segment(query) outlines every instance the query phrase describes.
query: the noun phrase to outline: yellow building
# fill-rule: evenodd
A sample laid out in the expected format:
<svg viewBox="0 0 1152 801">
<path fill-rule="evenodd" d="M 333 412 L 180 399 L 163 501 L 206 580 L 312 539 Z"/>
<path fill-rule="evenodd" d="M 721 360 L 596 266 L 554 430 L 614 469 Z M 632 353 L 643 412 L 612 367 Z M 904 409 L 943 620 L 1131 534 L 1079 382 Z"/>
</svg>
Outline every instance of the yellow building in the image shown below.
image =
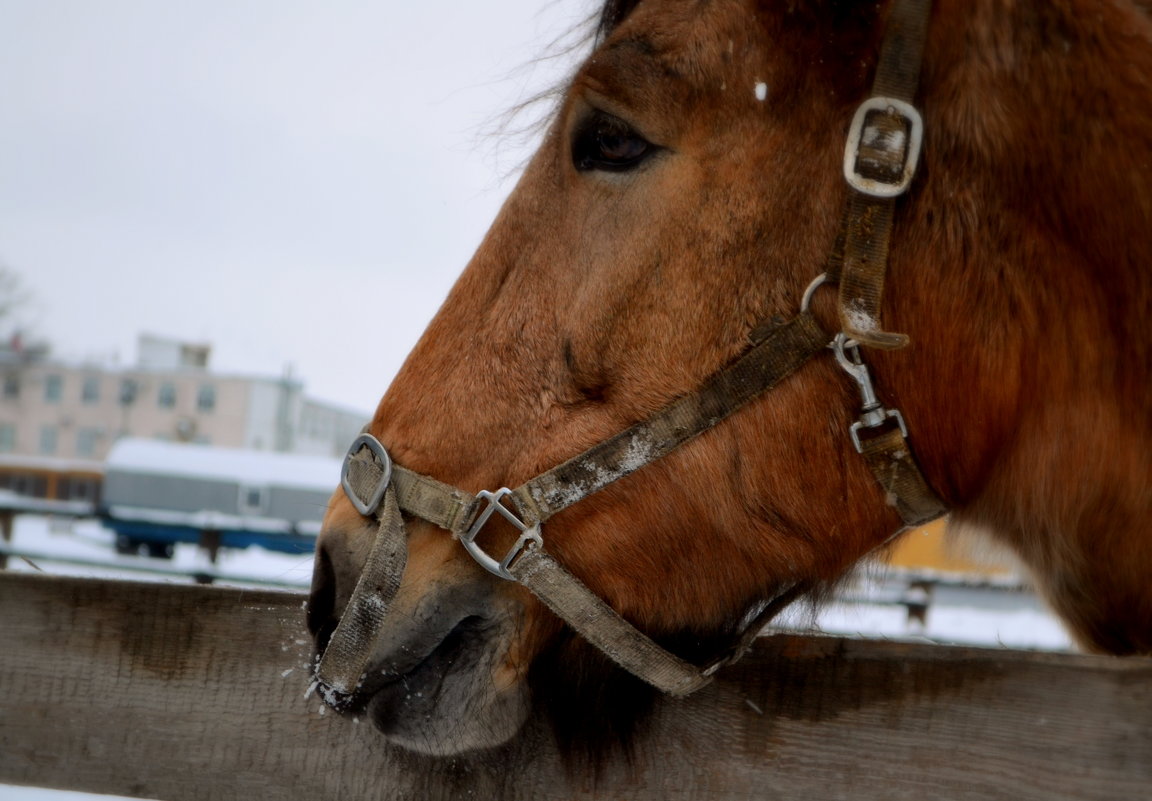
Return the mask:
<svg viewBox="0 0 1152 801">
<path fill-rule="evenodd" d="M 990 544 L 946 533 L 947 519 L 943 518 L 906 533 L 890 547 L 884 561 L 892 567 L 913 572 L 936 572 L 977 577 L 1009 577 L 1019 572 L 1010 555 Z"/>
</svg>

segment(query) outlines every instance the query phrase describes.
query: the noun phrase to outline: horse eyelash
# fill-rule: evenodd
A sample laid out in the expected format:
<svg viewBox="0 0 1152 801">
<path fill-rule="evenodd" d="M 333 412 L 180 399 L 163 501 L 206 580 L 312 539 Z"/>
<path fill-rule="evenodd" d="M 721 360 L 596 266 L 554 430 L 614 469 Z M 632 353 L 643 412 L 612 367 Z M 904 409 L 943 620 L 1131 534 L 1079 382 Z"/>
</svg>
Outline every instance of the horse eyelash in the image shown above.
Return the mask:
<svg viewBox="0 0 1152 801">
<path fill-rule="evenodd" d="M 571 155 L 574 167 L 581 172 L 595 171 L 626 172 L 639 166 L 660 148 L 649 141 L 624 120 L 601 111 L 594 111 L 579 122 L 572 136 Z M 602 152 L 603 136 L 612 136 L 632 140 L 641 146 L 636 156 L 620 159 L 605 158 Z"/>
</svg>

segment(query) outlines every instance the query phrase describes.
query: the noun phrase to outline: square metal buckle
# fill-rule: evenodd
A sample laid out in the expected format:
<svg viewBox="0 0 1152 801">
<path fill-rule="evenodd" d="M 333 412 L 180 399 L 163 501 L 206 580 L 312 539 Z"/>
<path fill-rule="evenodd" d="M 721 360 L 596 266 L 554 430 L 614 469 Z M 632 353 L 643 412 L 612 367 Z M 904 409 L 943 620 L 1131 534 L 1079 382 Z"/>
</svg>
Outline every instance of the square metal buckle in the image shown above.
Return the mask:
<svg viewBox="0 0 1152 801">
<path fill-rule="evenodd" d="M 488 501 L 488 506 L 481 511 L 467 532 L 460 535 L 461 544 L 474 559 L 483 567 L 499 577 L 514 581 L 515 577 L 507 570 L 514 560 L 531 544 L 536 547 L 543 546 L 538 524 L 529 525 L 521 520 L 514 512 L 503 505 L 502 499 L 513 492 L 507 488 L 501 488 L 495 492 L 485 491 L 478 492 L 477 497 Z M 496 511 L 521 532 L 521 536 L 501 561 L 497 561 L 481 549 L 475 542 L 476 537 Z"/>
<path fill-rule="evenodd" d="M 923 135 L 923 121 L 918 111 L 910 103 L 894 98 L 879 96 L 864 101 L 856 110 L 849 132 L 844 155 L 843 171 L 847 183 L 861 193 L 874 197 L 885 198 L 898 196 L 908 189 L 918 164 Z M 900 175 L 893 181 L 863 175 L 859 170 L 860 151 L 862 146 L 882 153 L 892 161 L 903 165 Z M 907 133 L 896 134 L 868 124 L 869 118 L 881 114 L 901 117 L 907 129 Z"/>
</svg>

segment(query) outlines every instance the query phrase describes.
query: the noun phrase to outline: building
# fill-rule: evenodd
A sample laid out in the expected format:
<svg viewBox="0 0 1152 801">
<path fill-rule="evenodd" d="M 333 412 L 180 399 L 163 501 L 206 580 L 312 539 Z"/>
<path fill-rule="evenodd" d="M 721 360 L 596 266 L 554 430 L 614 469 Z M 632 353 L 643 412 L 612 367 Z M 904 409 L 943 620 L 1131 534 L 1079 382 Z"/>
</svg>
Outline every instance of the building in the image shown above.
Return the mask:
<svg viewBox="0 0 1152 801">
<path fill-rule="evenodd" d="M 4 462 L 21 456 L 42 460 L 102 462 L 115 440 L 127 436 L 237 448 L 340 457 L 368 418 L 367 414 L 306 398 L 303 383 L 289 373 L 276 377 L 216 373 L 209 369 L 210 347 L 151 336 L 140 337 L 138 364 L 132 367 L 56 362 L 43 351 L 30 353 L 14 347 L 0 350 L 0 456 Z"/>
</svg>

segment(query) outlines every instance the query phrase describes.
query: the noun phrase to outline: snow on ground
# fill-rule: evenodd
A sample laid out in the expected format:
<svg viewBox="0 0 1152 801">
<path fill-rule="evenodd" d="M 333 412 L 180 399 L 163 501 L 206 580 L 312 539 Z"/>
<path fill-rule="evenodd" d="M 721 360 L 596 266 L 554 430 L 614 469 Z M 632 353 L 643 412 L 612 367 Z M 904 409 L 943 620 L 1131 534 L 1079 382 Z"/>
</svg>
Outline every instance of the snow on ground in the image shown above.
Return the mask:
<svg viewBox="0 0 1152 801">
<path fill-rule="evenodd" d="M 888 567 L 881 563 L 866 563 L 846 582 L 837 599 L 816 610 L 790 610 L 773 626 L 778 629 L 820 632 L 839 636 L 893 639 L 967 646 L 1053 651 L 1076 650 L 1064 627 L 1038 597 L 1017 579 L 1002 576 L 997 578 L 916 572 Z"/>
<path fill-rule="evenodd" d="M 939 598 L 927 608 L 924 624 L 909 620 L 907 607 L 895 605 L 878 606 L 859 603 L 831 603 L 817 614 L 817 628 L 823 633 L 847 636 L 928 641 L 943 644 L 1053 651 L 1075 650 L 1063 626 L 1029 594 L 1015 593 L 1019 598 L 1000 598 L 993 604 L 985 604 L 983 595 L 1005 595 L 1005 591 L 970 589 L 949 593 L 955 597 L 953 604 Z"/>
<path fill-rule="evenodd" d="M 50 574 L 120 579 L 187 582 L 191 581 L 187 574 L 210 573 L 219 577 L 216 583 L 226 586 L 266 586 L 294 590 L 307 590 L 312 570 L 312 556 L 308 554 L 294 555 L 272 552 L 256 547 L 240 550 L 221 548 L 216 565 L 212 564 L 205 550 L 190 544 L 177 544 L 172 560 L 117 554 L 114 547 L 115 534 L 95 520 L 21 515 L 15 521 L 11 550 L 33 554 L 30 563 L 18 557 L 9 558 L 9 569 L 16 572 L 42 571 Z M 73 564 L 55 559 L 87 563 Z"/>
<path fill-rule="evenodd" d="M 0 785 L 0 801 L 141 801 L 137 799 L 130 799 L 126 797 L 105 795 L 30 787 L 7 785 Z"/>
<path fill-rule="evenodd" d="M 1047 650 L 1073 650 L 1064 628 L 1032 593 L 1014 586 L 961 586 L 946 580 L 933 587 L 923 624 L 910 618 L 905 604 L 907 579 L 897 574 L 864 577 L 850 588 L 851 600 L 833 602 L 820 609 L 814 618 L 802 612 L 785 618 L 779 627 L 840 635 L 922 640 L 968 645 Z M 138 580 L 189 582 L 193 573 L 212 573 L 223 586 L 267 586 L 298 591 L 308 590 L 312 569 L 312 555 L 287 555 L 254 547 L 243 550 L 221 549 L 215 566 L 209 560 L 206 551 L 192 544 L 178 544 L 172 560 L 117 554 L 114 548 L 115 535 L 95 520 L 77 520 L 30 515 L 17 516 L 10 548 L 47 558 L 26 561 L 15 556 L 9 559 L 9 570 L 20 572 L 39 570 L 52 574 Z M 72 560 L 86 564 L 73 564 L 53 559 Z"/>
<path fill-rule="evenodd" d="M 814 620 L 802 612 L 785 619 L 781 627 L 804 630 L 815 629 L 829 634 L 921 640 L 968 645 L 1048 650 L 1072 650 L 1072 644 L 1060 624 L 1034 595 L 1015 586 L 961 586 L 947 579 L 933 586 L 923 624 L 910 618 L 906 604 L 908 579 L 897 574 L 877 574 L 872 570 L 847 589 L 852 601 L 837 601 L 820 609 Z M 17 557 L 9 558 L 9 570 L 26 572 L 38 569 L 54 574 L 142 580 L 189 582 L 191 573 L 211 573 L 219 577 L 216 583 L 227 586 L 269 586 L 299 591 L 308 589 L 312 568 L 312 555 L 287 555 L 254 547 L 243 550 L 221 549 L 215 566 L 209 560 L 206 551 L 192 544 L 178 544 L 171 560 L 116 554 L 113 533 L 95 521 L 21 514 L 16 519 L 11 547 L 19 551 L 88 563 L 76 564 L 33 558 L 31 564 Z"/>
</svg>

